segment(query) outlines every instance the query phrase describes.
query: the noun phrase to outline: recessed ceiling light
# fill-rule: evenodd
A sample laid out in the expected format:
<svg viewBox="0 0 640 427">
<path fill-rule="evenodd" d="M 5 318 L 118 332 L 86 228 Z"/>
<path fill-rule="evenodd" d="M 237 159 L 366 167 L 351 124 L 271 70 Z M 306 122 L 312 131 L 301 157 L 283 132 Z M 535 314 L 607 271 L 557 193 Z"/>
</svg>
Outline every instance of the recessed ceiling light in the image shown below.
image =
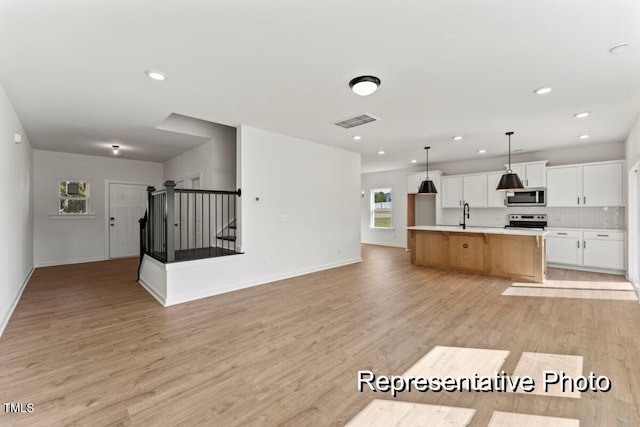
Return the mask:
<svg viewBox="0 0 640 427">
<path fill-rule="evenodd" d="M 412 158 L 411 163 L 417 163 L 417 160 L 413 159 Z"/>
<path fill-rule="evenodd" d="M 385 151 L 380 150 L 379 152 L 378 150 L 378 154 L 381 155 L 385 154 Z"/>
<path fill-rule="evenodd" d="M 458 141 L 458 140 L 462 140 L 464 138 L 461 136 L 453 136 L 452 139 Z"/>
<path fill-rule="evenodd" d="M 154 80 L 161 81 L 165 80 L 167 78 L 166 74 L 163 73 L 159 71 L 151 70 L 147 70 L 146 73 L 148 77 Z"/>
<path fill-rule="evenodd" d="M 112 145 L 113 153 L 114 155 L 118 155 L 119 151 L 119 146 L 117 145 Z"/>
<path fill-rule="evenodd" d="M 582 139 L 582 140 L 590 138 L 590 135 L 588 134 L 582 134 L 584 135 L 580 135 L 579 134 L 578 139 Z"/>
<path fill-rule="evenodd" d="M 609 54 L 614 55 L 621 53 L 625 51 L 631 46 L 630 43 L 623 42 L 609 49 Z"/>
<path fill-rule="evenodd" d="M 371 94 L 375 92 L 381 83 L 380 79 L 374 76 L 361 76 L 353 78 L 349 83 L 349 86 L 355 94 L 362 96 L 366 96 Z"/>
<path fill-rule="evenodd" d="M 485 149 L 482 149 L 478 150 L 479 155 L 480 154 L 482 154 L 486 153 L 486 150 Z"/>
<path fill-rule="evenodd" d="M 553 89 L 550 87 L 540 87 L 534 90 L 534 93 L 538 95 L 542 95 L 550 93 Z"/>
<path fill-rule="evenodd" d="M 357 141 L 361 140 L 362 137 L 358 135 L 356 135 L 352 137 L 354 141 L 355 140 Z"/>
<path fill-rule="evenodd" d="M 577 118 L 584 118 L 590 115 L 591 113 L 588 111 L 582 111 L 584 112 L 579 112 L 574 114 L 574 117 Z"/>
</svg>

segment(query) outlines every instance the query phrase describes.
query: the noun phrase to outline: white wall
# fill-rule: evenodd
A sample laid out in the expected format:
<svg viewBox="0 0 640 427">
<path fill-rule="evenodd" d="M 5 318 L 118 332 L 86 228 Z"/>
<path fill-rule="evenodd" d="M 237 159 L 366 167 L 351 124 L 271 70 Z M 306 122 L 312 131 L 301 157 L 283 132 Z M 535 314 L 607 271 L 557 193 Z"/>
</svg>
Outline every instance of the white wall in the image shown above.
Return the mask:
<svg viewBox="0 0 640 427">
<path fill-rule="evenodd" d="M 167 297 L 165 304 L 170 305 L 233 290 L 361 261 L 360 246 L 360 154 L 245 126 L 238 128 L 238 169 L 239 179 L 238 186 L 242 188 L 240 228 L 242 232 L 242 248 L 245 254 L 212 259 L 167 265 Z"/>
<path fill-rule="evenodd" d="M 363 174 L 362 177 L 361 191 L 364 191 L 364 197 L 360 198 L 360 221 L 362 243 L 389 246 L 401 247 L 405 248 L 407 244 L 407 233 L 405 228 L 407 225 L 407 202 L 408 170 L 397 170 L 393 171 Z M 392 190 L 392 219 L 393 229 L 387 229 L 372 228 L 370 225 L 370 193 L 372 189 L 383 188 L 388 188 L 389 186 Z"/>
<path fill-rule="evenodd" d="M 106 238 L 107 216 L 105 212 L 105 180 L 120 182 L 142 183 L 160 186 L 163 175 L 163 165 L 158 163 L 37 150 L 33 150 L 34 218 L 34 257 L 36 266 L 52 265 L 101 260 L 109 257 L 105 250 Z M 51 219 L 50 215 L 57 213 L 57 183 L 59 179 L 75 179 L 88 181 L 90 185 L 90 211 L 96 214 L 94 219 Z"/>
<path fill-rule="evenodd" d="M 32 152 L 31 145 L 2 85 L 0 83 L 0 182 L 4 183 L 3 198 L 3 207 L 0 211 L 0 335 L 1 335 L 18 300 L 33 268 L 33 215 Z M 14 133 L 19 133 L 22 137 L 22 143 L 14 144 Z"/>
<path fill-rule="evenodd" d="M 236 189 L 236 132 L 234 128 L 225 127 L 225 132 L 221 133 L 220 137 L 203 144 L 164 163 L 164 180 L 172 180 L 177 181 L 201 174 L 202 178 L 201 184 L 203 189 L 232 191 Z"/>
</svg>

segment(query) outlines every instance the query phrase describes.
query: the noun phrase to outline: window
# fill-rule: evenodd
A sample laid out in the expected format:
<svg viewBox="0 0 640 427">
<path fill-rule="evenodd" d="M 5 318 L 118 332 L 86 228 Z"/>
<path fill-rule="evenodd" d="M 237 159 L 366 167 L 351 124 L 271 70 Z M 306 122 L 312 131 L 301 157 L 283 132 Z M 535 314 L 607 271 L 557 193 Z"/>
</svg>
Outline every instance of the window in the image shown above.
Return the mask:
<svg viewBox="0 0 640 427">
<path fill-rule="evenodd" d="M 376 228 L 392 228 L 392 192 L 391 188 L 371 189 L 371 227 Z"/>
<path fill-rule="evenodd" d="M 59 214 L 87 214 L 89 211 L 89 184 L 85 181 L 74 181 L 60 180 L 58 187 L 58 210 Z"/>
</svg>

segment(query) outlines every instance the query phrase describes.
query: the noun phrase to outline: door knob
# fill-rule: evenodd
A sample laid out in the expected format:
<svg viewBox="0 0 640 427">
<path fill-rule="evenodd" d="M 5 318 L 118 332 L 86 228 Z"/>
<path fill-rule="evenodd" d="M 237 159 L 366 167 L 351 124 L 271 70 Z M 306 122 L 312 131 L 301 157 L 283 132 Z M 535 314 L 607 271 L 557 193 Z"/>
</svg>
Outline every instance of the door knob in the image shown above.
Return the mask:
<svg viewBox="0 0 640 427">
<path fill-rule="evenodd" d="M 464 245 L 463 243 L 463 248 L 466 248 L 464 249 L 468 248 L 468 244 L 466 242 Z"/>
</svg>

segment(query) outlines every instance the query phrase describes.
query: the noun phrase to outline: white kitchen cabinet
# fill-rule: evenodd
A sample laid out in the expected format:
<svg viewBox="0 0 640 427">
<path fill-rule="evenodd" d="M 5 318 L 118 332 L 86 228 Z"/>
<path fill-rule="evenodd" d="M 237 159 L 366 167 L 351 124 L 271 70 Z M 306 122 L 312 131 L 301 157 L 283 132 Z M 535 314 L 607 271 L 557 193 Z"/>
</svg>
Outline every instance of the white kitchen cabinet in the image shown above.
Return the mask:
<svg viewBox="0 0 640 427">
<path fill-rule="evenodd" d="M 526 188 L 531 188 L 544 187 L 547 185 L 546 166 L 547 161 L 538 161 L 540 162 L 519 163 L 511 165 L 512 171 L 517 174 Z M 508 168 L 508 165 L 504 166 Z"/>
<path fill-rule="evenodd" d="M 583 231 L 583 266 L 619 270 L 624 270 L 624 233 L 617 231 L 612 232 L 604 231 L 596 232 L 590 231 Z"/>
<path fill-rule="evenodd" d="M 406 191 L 410 194 L 417 193 L 419 190 L 420 186 L 422 182 L 426 177 L 426 172 L 421 172 L 417 173 L 413 173 L 408 175 L 408 191 Z"/>
<path fill-rule="evenodd" d="M 570 207 L 579 206 L 582 184 L 582 166 L 563 166 L 561 167 L 551 167 L 546 169 L 547 179 L 547 187 L 546 194 L 548 207 Z"/>
<path fill-rule="evenodd" d="M 616 230 L 563 230 L 549 230 L 546 238 L 547 258 L 547 263 L 563 266 L 574 266 L 589 269 L 623 271 L 625 267 L 624 256 L 624 232 Z"/>
<path fill-rule="evenodd" d="M 623 161 L 614 161 L 576 165 L 562 166 L 547 168 L 547 207 L 568 207 L 581 206 L 592 207 L 615 206 L 624 206 L 623 187 Z"/>
<path fill-rule="evenodd" d="M 501 178 L 504 173 L 502 170 L 498 172 L 490 172 L 486 174 L 487 188 L 487 207 L 506 207 L 505 202 L 506 192 L 495 190 Z"/>
<path fill-rule="evenodd" d="M 596 207 L 605 206 L 623 206 L 623 169 L 621 161 L 615 163 L 591 164 L 583 166 L 583 197 L 582 204 L 585 206 L 592 206 Z"/>
<path fill-rule="evenodd" d="M 582 265 L 582 232 L 573 230 L 558 230 L 556 231 L 550 231 L 546 238 L 547 258 L 547 263 L 570 265 Z"/>
<path fill-rule="evenodd" d="M 464 202 L 468 203 L 471 208 L 483 207 L 487 207 L 487 183 L 486 174 L 478 174 L 476 175 L 464 175 L 462 181 L 462 198 Z"/>
<path fill-rule="evenodd" d="M 443 208 L 454 208 L 463 206 L 462 180 L 462 176 L 445 176 L 441 178 L 442 193 L 441 198 Z"/>
</svg>

